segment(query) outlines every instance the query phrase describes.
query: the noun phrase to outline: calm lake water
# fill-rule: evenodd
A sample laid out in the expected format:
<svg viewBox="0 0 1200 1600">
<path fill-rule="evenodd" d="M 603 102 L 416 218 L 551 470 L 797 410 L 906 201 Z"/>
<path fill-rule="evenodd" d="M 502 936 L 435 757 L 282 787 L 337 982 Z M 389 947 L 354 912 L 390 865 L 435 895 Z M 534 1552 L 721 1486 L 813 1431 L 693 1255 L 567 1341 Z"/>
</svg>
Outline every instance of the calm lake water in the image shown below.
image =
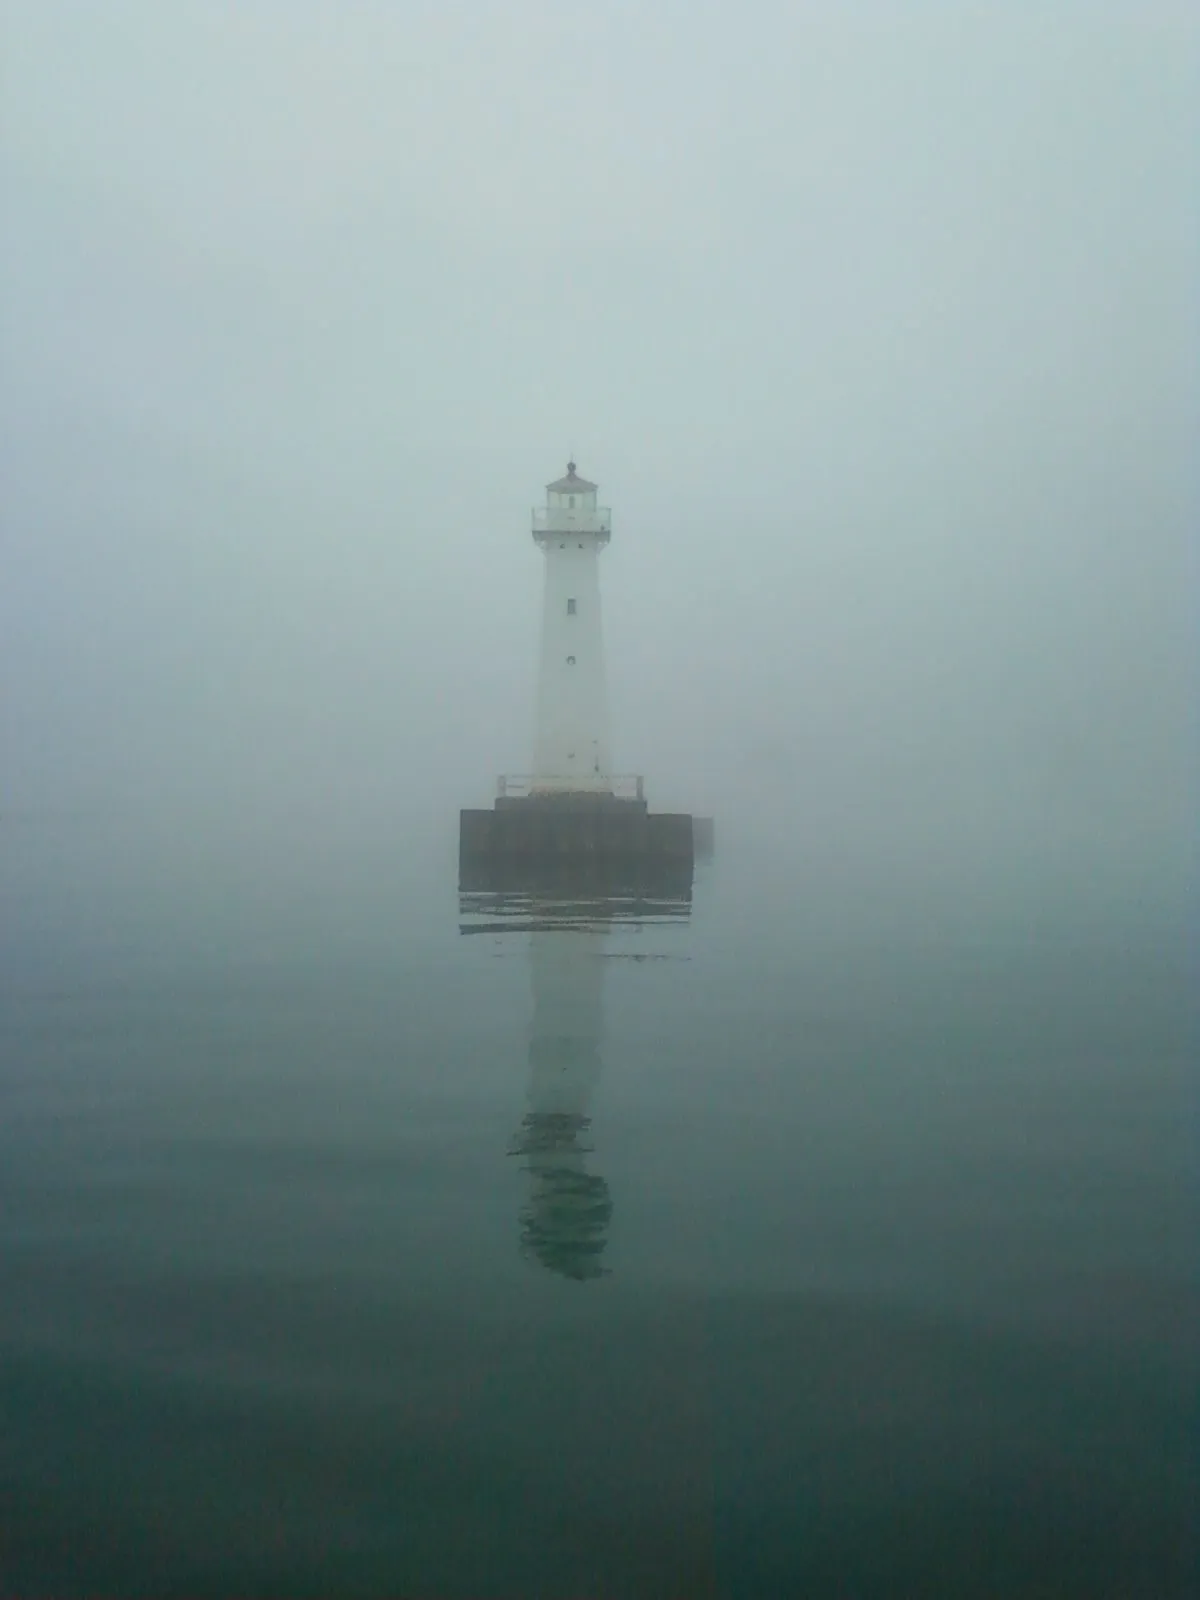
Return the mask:
<svg viewBox="0 0 1200 1600">
<path fill-rule="evenodd" d="M 965 1596 L 1164 1600 L 1193 1593 L 1196 1416 L 1193 1053 L 1186 952 L 1171 919 L 973 876 L 783 871 L 771 852 L 718 833 L 718 858 L 698 868 L 691 904 L 461 902 L 445 831 L 388 868 L 306 865 L 140 874 L 78 830 L 30 827 L 9 839 L 0 1080 L 0 1593 L 24 1596 Z"/>
</svg>

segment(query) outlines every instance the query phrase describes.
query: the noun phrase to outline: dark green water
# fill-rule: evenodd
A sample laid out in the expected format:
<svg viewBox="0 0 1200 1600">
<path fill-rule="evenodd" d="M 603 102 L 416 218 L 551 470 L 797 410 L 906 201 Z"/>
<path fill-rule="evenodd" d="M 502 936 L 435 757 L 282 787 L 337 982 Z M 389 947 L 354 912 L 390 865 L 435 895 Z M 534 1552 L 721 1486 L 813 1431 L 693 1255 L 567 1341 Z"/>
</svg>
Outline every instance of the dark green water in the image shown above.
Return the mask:
<svg viewBox="0 0 1200 1600">
<path fill-rule="evenodd" d="M 0 1593 L 24 1596 L 815 1596 L 1176 1597 L 1194 1592 L 1195 1417 L 1192 1054 L 1185 951 L 1169 919 L 1099 906 L 1050 909 L 1035 889 L 923 888 L 919 876 L 804 879 L 733 845 L 698 875 L 689 915 L 594 906 L 584 926 L 460 904 L 444 840 L 402 870 L 229 876 L 122 892 L 122 872 L 75 871 L 70 846 L 39 840 L 42 865 L 11 870 L 0 1045 Z"/>
</svg>

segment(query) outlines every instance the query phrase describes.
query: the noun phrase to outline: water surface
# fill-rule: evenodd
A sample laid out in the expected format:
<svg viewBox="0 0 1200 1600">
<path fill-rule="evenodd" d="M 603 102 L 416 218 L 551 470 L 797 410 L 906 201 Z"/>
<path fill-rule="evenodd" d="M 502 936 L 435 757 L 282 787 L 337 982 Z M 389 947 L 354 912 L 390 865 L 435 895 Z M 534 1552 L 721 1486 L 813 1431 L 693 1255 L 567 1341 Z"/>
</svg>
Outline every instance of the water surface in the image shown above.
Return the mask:
<svg viewBox="0 0 1200 1600">
<path fill-rule="evenodd" d="M 1184 951 L 1169 918 L 961 882 L 792 870 L 736 838 L 698 872 L 690 904 L 460 900 L 445 836 L 357 874 L 333 865 L 140 877 L 79 828 L 10 841 L 0 1077 L 0 1588 L 17 1595 L 874 1596 L 1178 1597 L 1192 1592 L 1194 1251 L 1186 1083 L 1192 1062 Z"/>
</svg>

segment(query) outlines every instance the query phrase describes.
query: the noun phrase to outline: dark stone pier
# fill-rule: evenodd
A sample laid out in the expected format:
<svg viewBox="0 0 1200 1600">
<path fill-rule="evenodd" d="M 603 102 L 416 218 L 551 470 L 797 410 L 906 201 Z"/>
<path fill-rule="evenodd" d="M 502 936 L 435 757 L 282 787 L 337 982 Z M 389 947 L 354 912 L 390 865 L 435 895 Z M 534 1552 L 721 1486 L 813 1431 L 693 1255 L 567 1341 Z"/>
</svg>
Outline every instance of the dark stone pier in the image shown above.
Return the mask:
<svg viewBox="0 0 1200 1600">
<path fill-rule="evenodd" d="M 585 884 L 589 879 L 625 886 L 630 893 L 690 891 L 694 861 L 692 818 L 685 814 L 651 814 L 644 798 L 627 799 L 607 794 L 567 793 L 499 796 L 491 810 L 463 810 L 460 814 L 460 890 L 502 890 L 563 879 Z"/>
</svg>

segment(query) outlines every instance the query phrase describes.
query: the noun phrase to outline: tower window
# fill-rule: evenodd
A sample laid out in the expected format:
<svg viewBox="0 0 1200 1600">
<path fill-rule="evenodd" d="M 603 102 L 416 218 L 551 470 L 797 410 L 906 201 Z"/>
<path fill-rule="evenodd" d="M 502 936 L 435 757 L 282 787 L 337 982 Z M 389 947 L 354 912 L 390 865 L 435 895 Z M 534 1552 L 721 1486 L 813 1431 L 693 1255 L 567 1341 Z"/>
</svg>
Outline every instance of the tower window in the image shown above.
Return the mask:
<svg viewBox="0 0 1200 1600">
<path fill-rule="evenodd" d="M 566 659 L 568 665 L 574 665 L 576 662 L 576 657 L 573 655 L 568 655 Z"/>
<path fill-rule="evenodd" d="M 569 507 L 574 509 L 575 505 L 575 496 L 570 494 L 569 499 Z"/>
<path fill-rule="evenodd" d="M 567 598 L 567 615 L 575 615 L 577 611 L 576 598 Z"/>
</svg>

